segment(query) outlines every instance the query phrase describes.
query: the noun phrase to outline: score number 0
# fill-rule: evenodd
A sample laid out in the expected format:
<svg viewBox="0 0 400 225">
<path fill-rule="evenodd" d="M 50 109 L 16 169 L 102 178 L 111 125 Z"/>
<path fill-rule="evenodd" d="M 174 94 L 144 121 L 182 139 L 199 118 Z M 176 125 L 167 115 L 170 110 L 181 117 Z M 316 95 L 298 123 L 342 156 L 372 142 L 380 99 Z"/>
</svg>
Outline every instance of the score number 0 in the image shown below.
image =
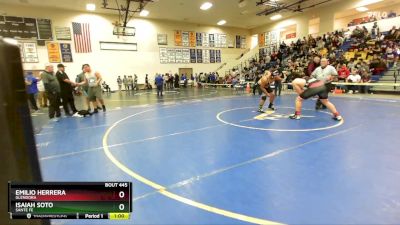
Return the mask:
<svg viewBox="0 0 400 225">
<path fill-rule="evenodd" d="M 121 199 L 125 197 L 125 192 L 124 191 L 120 191 L 118 195 Z M 121 203 L 119 206 L 119 208 L 122 212 L 123 211 L 125 207 L 124 204 Z"/>
</svg>

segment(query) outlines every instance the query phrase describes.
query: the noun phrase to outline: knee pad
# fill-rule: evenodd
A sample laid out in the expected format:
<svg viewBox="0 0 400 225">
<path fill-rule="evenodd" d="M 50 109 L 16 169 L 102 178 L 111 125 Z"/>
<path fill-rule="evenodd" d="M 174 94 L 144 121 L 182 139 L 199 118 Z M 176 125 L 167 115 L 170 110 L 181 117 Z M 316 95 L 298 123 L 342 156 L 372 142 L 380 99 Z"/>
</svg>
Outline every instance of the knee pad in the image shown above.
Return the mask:
<svg viewBox="0 0 400 225">
<path fill-rule="evenodd" d="M 265 101 L 267 98 L 267 96 L 262 96 L 261 99 Z"/>
</svg>

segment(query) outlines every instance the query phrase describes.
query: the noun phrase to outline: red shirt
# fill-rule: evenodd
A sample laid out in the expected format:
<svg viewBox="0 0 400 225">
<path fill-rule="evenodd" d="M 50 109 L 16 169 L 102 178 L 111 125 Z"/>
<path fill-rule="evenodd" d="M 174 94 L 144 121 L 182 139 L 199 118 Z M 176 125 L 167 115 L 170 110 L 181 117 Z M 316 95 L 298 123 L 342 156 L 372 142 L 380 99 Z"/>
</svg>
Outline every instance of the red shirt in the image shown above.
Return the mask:
<svg viewBox="0 0 400 225">
<path fill-rule="evenodd" d="M 347 78 L 349 76 L 350 72 L 347 67 L 342 67 L 338 72 L 338 77 L 341 78 Z"/>
</svg>

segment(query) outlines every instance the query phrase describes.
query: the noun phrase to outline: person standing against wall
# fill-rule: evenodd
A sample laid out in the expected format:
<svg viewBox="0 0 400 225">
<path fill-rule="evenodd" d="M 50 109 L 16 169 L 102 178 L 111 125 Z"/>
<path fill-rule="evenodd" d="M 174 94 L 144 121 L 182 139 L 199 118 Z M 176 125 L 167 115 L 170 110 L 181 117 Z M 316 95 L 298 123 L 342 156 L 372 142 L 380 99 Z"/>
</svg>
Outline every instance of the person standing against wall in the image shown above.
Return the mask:
<svg viewBox="0 0 400 225">
<path fill-rule="evenodd" d="M 66 115 L 68 116 L 72 116 L 73 114 L 77 113 L 77 110 L 74 103 L 73 88 L 73 86 L 76 86 L 75 82 L 71 81 L 65 71 L 65 67 L 62 63 L 57 65 L 58 70 L 56 74 L 56 76 L 59 82 L 61 91 L 60 94 L 62 100 L 62 104 Z M 72 110 L 72 114 L 71 115 L 70 109 Z"/>
<path fill-rule="evenodd" d="M 126 75 L 124 75 L 123 82 L 125 90 L 126 91 L 130 90 L 129 89 L 128 82 L 128 77 L 127 79 Z"/>
<path fill-rule="evenodd" d="M 121 92 L 122 86 L 123 81 L 122 80 L 120 77 L 121 76 L 118 76 L 117 81 L 119 92 Z"/>
<path fill-rule="evenodd" d="M 54 73 L 54 69 L 53 65 L 49 64 L 48 63 L 45 67 L 45 71 L 41 75 L 45 89 L 47 95 L 50 103 L 49 108 L 49 117 L 52 121 L 57 122 L 58 122 L 60 117 L 61 117 L 60 106 L 60 85 L 58 80 Z"/>
<path fill-rule="evenodd" d="M 37 99 L 38 91 L 37 82 L 40 80 L 33 76 L 32 72 L 28 72 L 25 77 L 25 81 L 28 97 L 29 100 L 32 108 L 34 111 L 38 111 L 39 109 L 37 105 Z"/>
</svg>

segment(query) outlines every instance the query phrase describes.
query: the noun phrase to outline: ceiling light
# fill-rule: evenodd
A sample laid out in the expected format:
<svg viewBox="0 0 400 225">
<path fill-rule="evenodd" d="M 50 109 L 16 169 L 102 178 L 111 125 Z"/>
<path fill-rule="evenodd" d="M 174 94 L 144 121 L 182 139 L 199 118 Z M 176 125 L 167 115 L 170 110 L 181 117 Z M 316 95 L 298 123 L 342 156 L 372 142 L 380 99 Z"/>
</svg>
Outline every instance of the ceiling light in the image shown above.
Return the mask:
<svg viewBox="0 0 400 225">
<path fill-rule="evenodd" d="M 225 20 L 221 20 L 216 24 L 221 25 L 223 25 L 227 22 Z"/>
<path fill-rule="evenodd" d="M 202 10 L 206 10 L 210 9 L 213 5 L 213 4 L 209 2 L 206 2 L 202 4 L 200 8 Z"/>
<path fill-rule="evenodd" d="M 366 7 L 359 7 L 355 9 L 358 10 L 356 11 L 363 12 L 368 11 L 368 8 Z"/>
<path fill-rule="evenodd" d="M 92 3 L 88 3 L 87 5 L 86 3 L 86 9 L 89 11 L 95 11 L 96 7 L 96 5 Z"/>
<path fill-rule="evenodd" d="M 270 17 L 271 20 L 277 20 L 283 17 L 281 16 L 283 15 L 277 14 L 275 15 Z"/>
<path fill-rule="evenodd" d="M 142 10 L 139 15 L 143 17 L 145 17 L 149 15 L 149 11 L 145 10 Z"/>
</svg>

